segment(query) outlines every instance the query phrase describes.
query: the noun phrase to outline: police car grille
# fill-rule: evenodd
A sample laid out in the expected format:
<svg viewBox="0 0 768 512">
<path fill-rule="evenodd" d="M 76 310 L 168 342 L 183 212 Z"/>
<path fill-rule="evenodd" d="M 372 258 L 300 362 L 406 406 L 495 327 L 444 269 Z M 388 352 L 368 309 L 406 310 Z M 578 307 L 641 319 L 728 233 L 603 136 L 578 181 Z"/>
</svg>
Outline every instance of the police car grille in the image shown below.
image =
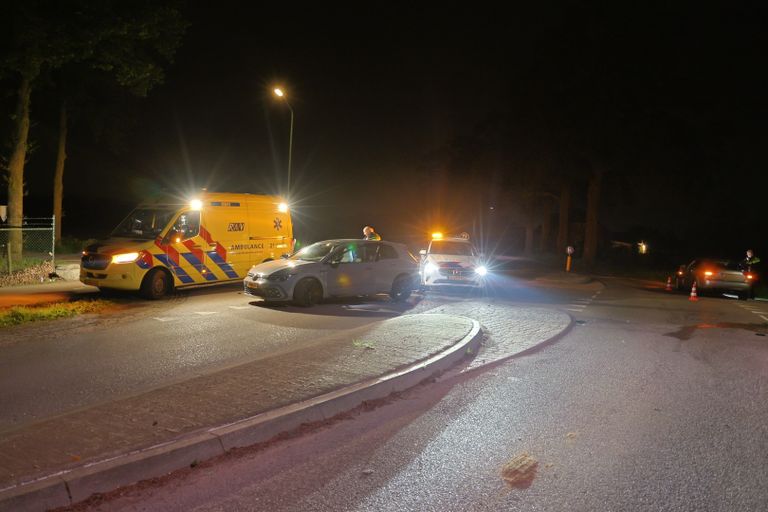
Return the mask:
<svg viewBox="0 0 768 512">
<path fill-rule="evenodd" d="M 105 269 L 108 265 L 111 259 L 109 256 L 100 254 L 84 254 L 81 259 L 81 264 L 84 269 L 97 270 L 101 270 Z"/>
<path fill-rule="evenodd" d="M 450 267 L 439 267 L 439 273 L 444 276 L 461 276 L 465 277 L 472 276 L 474 272 L 470 269 L 466 269 L 458 266 L 454 266 Z"/>
</svg>

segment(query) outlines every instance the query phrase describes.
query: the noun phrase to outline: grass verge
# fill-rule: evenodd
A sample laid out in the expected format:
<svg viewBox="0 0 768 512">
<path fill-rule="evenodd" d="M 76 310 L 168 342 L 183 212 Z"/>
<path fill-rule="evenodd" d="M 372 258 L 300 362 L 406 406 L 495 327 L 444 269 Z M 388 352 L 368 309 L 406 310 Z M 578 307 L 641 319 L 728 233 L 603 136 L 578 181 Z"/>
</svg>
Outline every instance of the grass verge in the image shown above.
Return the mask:
<svg viewBox="0 0 768 512">
<path fill-rule="evenodd" d="M 108 301 L 97 299 L 93 300 L 85 300 L 28 306 L 16 306 L 6 309 L 0 310 L 0 328 L 12 326 L 30 322 L 70 317 L 81 314 L 98 312 L 114 304 Z"/>
</svg>

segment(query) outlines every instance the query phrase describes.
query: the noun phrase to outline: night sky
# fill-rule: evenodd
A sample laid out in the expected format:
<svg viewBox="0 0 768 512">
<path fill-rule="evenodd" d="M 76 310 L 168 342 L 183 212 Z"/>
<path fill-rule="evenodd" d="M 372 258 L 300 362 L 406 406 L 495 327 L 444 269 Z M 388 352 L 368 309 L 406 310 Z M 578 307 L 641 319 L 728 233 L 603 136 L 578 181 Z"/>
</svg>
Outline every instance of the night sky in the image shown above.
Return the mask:
<svg viewBox="0 0 768 512">
<path fill-rule="evenodd" d="M 295 113 L 292 203 L 299 237 L 309 241 L 331 237 L 358 237 L 364 224 L 373 224 L 385 236 L 414 244 L 435 225 L 458 230 L 491 227 L 506 252 L 519 252 L 520 221 L 503 207 L 515 195 L 498 192 L 506 185 L 548 178 L 548 168 L 574 177 L 572 222 L 584 222 L 587 171 L 597 158 L 606 167 L 600 223 L 606 238 L 632 241 L 641 236 L 674 247 L 679 255 L 731 253 L 739 257 L 749 245 L 768 257 L 765 215 L 768 85 L 766 78 L 766 11 L 756 3 L 669 3 L 608 6 L 597 2 L 555 2 L 535 7 L 511 4 L 502 11 L 478 5 L 468 8 L 405 8 L 387 4 L 300 8 L 221 1 L 189 3 L 184 10 L 190 26 L 164 81 L 144 98 L 114 98 L 114 111 L 96 128 L 82 117 L 73 121 L 65 174 L 64 233 L 83 238 L 105 234 L 144 195 L 159 189 L 191 195 L 201 187 L 220 191 L 277 193 L 285 186 L 289 111 L 269 94 L 275 83 L 286 87 Z M 32 95 L 34 151 L 25 170 L 29 193 L 24 206 L 27 214 L 49 215 L 55 141 L 55 108 L 44 87 Z M 4 79 L 3 107 L 7 115 L 13 112 L 13 81 Z M 11 126 L 5 121 L 2 140 L 9 140 Z"/>
</svg>

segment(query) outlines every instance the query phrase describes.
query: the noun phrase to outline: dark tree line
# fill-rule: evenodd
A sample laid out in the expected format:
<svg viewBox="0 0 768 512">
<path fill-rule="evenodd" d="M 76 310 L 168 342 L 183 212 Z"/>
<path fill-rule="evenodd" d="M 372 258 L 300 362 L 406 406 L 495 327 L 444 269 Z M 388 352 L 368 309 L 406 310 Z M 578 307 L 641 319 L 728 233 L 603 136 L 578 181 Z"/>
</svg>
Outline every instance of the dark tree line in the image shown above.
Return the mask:
<svg viewBox="0 0 768 512">
<path fill-rule="evenodd" d="M 494 115 L 430 155 L 424 167 L 433 182 L 443 180 L 460 193 L 450 201 L 457 205 L 473 196 L 479 204 L 493 204 L 503 230 L 510 226 L 524 231 L 524 251 L 563 252 L 577 234 L 568 232 L 575 204 L 583 210 L 583 233 L 578 233 L 585 263 L 594 264 L 604 218 L 607 197 L 614 212 L 622 215 L 651 203 L 659 208 L 650 223 L 686 228 L 693 236 L 714 215 L 703 201 L 727 190 L 744 198 L 738 206 L 749 208 L 749 201 L 758 202 L 761 196 L 724 177 L 741 173 L 745 180 L 760 180 L 759 167 L 767 161 L 755 151 L 761 144 L 760 116 L 766 111 L 760 85 L 767 81 L 755 49 L 767 40 L 758 20 L 765 20 L 763 7 L 723 5 L 689 11 L 684 5 L 672 4 L 650 8 L 607 4 L 601 7 L 583 2 L 568 2 L 550 9 L 520 47 L 510 52 L 509 62 L 498 62 L 507 69 L 507 94 Z M 743 158 L 745 152 L 756 158 L 752 163 Z M 540 244 L 534 248 L 534 233 L 538 233 Z"/>
<path fill-rule="evenodd" d="M 67 153 L 67 142 L 73 119 L 97 125 L 122 93 L 144 96 L 164 79 L 163 66 L 171 62 L 187 26 L 176 2 L 143 0 L 130 2 L 73 0 L 65 2 L 48 2 L 41 0 L 30 0 L 23 2 L 12 2 L 4 7 L 3 53 L 0 57 L 0 82 L 15 92 L 15 109 L 11 116 L 10 151 L 5 163 L 8 195 L 9 225 L 20 226 L 23 220 L 25 187 L 24 170 L 35 134 L 30 132 L 33 125 L 33 100 L 38 94 L 50 100 L 41 104 L 57 104 L 57 155 L 52 175 L 54 183 L 53 212 L 57 219 L 56 241 L 61 235 L 64 172 Z M 10 239 L 17 258 L 21 253 L 20 233 L 15 233 L 16 239 Z"/>
</svg>

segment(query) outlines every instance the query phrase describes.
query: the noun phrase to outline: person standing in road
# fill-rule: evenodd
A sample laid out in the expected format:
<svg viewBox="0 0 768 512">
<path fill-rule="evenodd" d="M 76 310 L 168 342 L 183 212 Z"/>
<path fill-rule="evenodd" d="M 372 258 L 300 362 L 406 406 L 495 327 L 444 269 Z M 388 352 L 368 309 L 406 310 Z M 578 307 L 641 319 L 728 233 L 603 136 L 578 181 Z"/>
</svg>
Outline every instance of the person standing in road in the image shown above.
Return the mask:
<svg viewBox="0 0 768 512">
<path fill-rule="evenodd" d="M 381 238 L 379 234 L 375 232 L 374 228 L 372 226 L 366 225 L 363 229 L 364 240 L 372 240 L 377 241 L 381 240 Z"/>
<path fill-rule="evenodd" d="M 742 263 L 746 271 L 752 271 L 752 265 L 755 265 L 761 261 L 758 257 L 754 256 L 753 250 L 749 248 L 746 252 L 746 256 Z"/>
</svg>

